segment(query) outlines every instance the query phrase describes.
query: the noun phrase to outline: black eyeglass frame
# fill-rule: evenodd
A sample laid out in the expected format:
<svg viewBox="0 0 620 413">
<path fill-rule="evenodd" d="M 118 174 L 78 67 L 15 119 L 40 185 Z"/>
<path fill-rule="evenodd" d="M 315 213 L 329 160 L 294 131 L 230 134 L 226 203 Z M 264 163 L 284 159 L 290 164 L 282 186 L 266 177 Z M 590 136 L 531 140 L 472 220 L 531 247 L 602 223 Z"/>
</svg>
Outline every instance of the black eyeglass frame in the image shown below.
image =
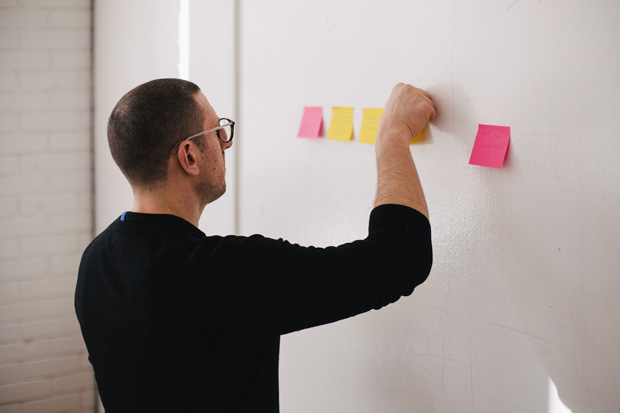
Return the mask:
<svg viewBox="0 0 620 413">
<path fill-rule="evenodd" d="M 233 120 L 226 118 L 220 118 L 218 122 L 226 121 L 227 123 L 211 129 L 203 131 L 184 139 L 172 149 L 171 153 L 175 153 L 183 142 L 187 140 L 191 140 L 198 137 L 206 134 L 215 131 L 217 136 L 223 143 L 227 143 L 232 141 L 234 134 L 234 129 L 235 123 Z M 227 139 L 223 139 L 221 135 L 220 130 L 224 129 L 229 126 L 231 127 L 230 135 Z"/>
</svg>

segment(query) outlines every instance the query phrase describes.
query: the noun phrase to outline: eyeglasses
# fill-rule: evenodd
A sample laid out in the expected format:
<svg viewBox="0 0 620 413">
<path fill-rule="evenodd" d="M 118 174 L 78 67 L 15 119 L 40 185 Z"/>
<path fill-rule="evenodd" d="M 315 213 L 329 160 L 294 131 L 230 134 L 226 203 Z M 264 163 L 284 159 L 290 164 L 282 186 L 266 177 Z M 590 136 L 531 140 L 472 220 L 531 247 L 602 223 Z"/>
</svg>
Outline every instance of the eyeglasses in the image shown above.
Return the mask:
<svg viewBox="0 0 620 413">
<path fill-rule="evenodd" d="M 190 140 L 195 138 L 215 131 L 218 137 L 223 143 L 227 143 L 232 141 L 234 134 L 234 128 L 235 122 L 227 118 L 219 118 L 219 126 L 205 131 L 200 132 L 185 139 L 178 144 L 172 149 L 171 153 L 175 153 L 181 145 L 183 141 Z"/>
</svg>

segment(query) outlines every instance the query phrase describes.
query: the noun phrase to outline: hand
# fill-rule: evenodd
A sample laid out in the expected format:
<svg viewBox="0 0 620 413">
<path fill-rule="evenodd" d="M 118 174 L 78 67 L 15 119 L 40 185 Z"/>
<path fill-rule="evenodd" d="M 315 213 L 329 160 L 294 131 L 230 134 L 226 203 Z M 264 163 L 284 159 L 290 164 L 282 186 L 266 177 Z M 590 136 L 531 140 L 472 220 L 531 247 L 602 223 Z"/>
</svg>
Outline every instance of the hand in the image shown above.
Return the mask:
<svg viewBox="0 0 620 413">
<path fill-rule="evenodd" d="M 379 130 L 377 138 L 377 143 L 399 142 L 407 144 L 425 128 L 430 120 L 434 119 L 436 115 L 435 108 L 430 96 L 426 91 L 419 89 L 407 84 L 399 83 L 394 87 L 385 107 L 379 126 Z"/>
</svg>

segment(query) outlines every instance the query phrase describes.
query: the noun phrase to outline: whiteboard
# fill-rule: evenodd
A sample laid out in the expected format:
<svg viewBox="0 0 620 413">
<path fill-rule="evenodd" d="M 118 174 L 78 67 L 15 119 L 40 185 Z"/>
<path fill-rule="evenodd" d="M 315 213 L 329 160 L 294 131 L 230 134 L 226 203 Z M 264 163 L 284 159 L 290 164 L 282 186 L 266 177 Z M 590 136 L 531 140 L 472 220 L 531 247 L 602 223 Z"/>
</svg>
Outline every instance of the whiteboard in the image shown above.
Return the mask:
<svg viewBox="0 0 620 413">
<path fill-rule="evenodd" d="M 549 411 L 616 412 L 620 405 L 620 230 L 620 141 L 617 131 L 620 107 L 620 1 L 569 1 L 552 0 L 336 1 L 240 1 L 238 5 L 238 132 L 236 136 L 238 229 L 243 234 L 261 233 L 306 245 L 326 246 L 365 237 L 375 189 L 374 147 L 356 142 L 363 108 L 382 107 L 395 83 L 406 82 L 430 91 L 439 110 L 423 141 L 411 147 L 426 194 L 432 222 L 435 263 L 430 277 L 414 294 L 385 309 L 333 324 L 282 337 L 280 376 L 282 412 L 544 412 Z M 355 140 L 349 142 L 296 138 L 304 106 L 323 106 L 326 131 L 333 106 L 354 107 Z M 478 124 L 511 126 L 511 144 L 502 170 L 468 165 Z"/>
</svg>

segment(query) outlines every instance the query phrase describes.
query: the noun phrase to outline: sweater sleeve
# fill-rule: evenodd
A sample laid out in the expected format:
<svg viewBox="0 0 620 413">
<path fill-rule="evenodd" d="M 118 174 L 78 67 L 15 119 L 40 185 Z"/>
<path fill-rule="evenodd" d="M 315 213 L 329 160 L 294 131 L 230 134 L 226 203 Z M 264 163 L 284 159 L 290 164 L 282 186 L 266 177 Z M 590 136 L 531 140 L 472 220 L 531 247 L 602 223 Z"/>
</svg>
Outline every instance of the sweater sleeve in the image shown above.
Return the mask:
<svg viewBox="0 0 620 413">
<path fill-rule="evenodd" d="M 432 261 L 431 232 L 429 220 L 416 210 L 401 205 L 382 205 L 372 210 L 369 221 L 369 234 L 367 238 L 338 246 L 325 248 L 304 247 L 281 240 L 275 240 L 257 236 L 249 237 L 238 245 L 238 257 L 249 256 L 246 267 L 239 271 L 248 277 L 240 279 L 235 288 L 239 288 L 239 305 L 246 306 L 246 320 L 254 326 L 281 334 L 330 323 L 363 313 L 372 309 L 379 309 L 413 292 L 415 287 L 425 281 L 430 272 Z"/>
</svg>

